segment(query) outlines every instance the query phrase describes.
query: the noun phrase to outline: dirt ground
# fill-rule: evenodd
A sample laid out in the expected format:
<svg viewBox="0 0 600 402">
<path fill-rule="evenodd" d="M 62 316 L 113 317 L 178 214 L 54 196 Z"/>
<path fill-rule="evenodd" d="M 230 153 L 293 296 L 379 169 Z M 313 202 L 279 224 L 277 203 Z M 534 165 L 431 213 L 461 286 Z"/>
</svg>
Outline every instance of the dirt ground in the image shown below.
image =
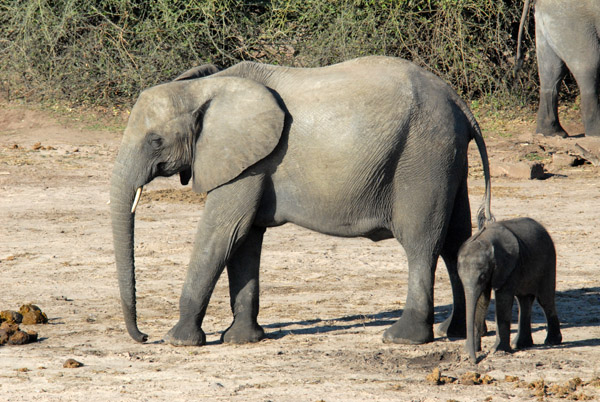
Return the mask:
<svg viewBox="0 0 600 402">
<path fill-rule="evenodd" d="M 125 400 L 342 401 L 474 401 L 600 399 L 600 283 L 597 264 L 600 256 L 600 169 L 579 159 L 574 167 L 559 161 L 576 152 L 576 143 L 587 149 L 598 149 L 598 144 L 588 138 L 546 139 L 531 135 L 535 126 L 533 112 L 514 120 L 481 118 L 494 172 L 492 208 L 498 219 L 529 215 L 545 225 L 555 240 L 558 255 L 557 302 L 564 343 L 556 347 L 543 347 L 546 326 L 542 311 L 536 306 L 533 319 L 535 347 L 509 354 L 489 354 L 496 335 L 492 304 L 487 323 L 490 334 L 483 339 L 483 358 L 477 366 L 466 359 L 463 340 L 436 339 L 430 344 L 415 346 L 383 344 L 381 333 L 401 315 L 407 291 L 407 262 L 402 248 L 393 240 L 374 243 L 365 239 L 330 238 L 289 224 L 266 232 L 261 271 L 261 309 L 259 320 L 269 336 L 257 344 L 237 346 L 219 343 L 220 334 L 231 322 L 226 274 L 221 278 L 214 293 L 204 323 L 208 344 L 202 347 L 177 348 L 161 343 L 162 336 L 178 321 L 178 300 L 203 200 L 178 184 L 178 178 L 157 180 L 149 185 L 136 214 L 136 250 L 139 327 L 151 337 L 146 344 L 137 344 L 126 334 L 120 308 L 107 203 L 111 170 L 121 136 L 120 129 L 102 129 L 103 122 L 60 117 L 43 110 L 0 103 L 0 310 L 18 310 L 23 303 L 33 302 L 50 317 L 47 325 L 21 326 L 39 333 L 39 342 L 20 346 L 0 346 L 0 400 L 84 400 L 88 401 Z M 436 325 L 450 313 L 451 293 L 445 268 L 440 260 L 435 285 Z M 471 143 L 470 197 L 475 212 L 484 193 L 479 158 Z M 545 163 L 545 181 L 502 176 L 520 161 Z M 577 112 L 571 112 L 564 123 L 573 135 L 583 132 Z M 84 364 L 78 368 L 62 367 L 69 357 Z M 432 372 L 441 369 L 441 379 Z"/>
</svg>

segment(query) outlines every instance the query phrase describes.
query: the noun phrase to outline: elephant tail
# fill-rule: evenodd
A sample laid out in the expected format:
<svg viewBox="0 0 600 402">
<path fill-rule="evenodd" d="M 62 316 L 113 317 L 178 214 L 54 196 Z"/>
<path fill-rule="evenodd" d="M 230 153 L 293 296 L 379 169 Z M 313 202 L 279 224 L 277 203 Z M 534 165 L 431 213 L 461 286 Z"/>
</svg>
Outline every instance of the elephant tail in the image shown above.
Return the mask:
<svg viewBox="0 0 600 402">
<path fill-rule="evenodd" d="M 480 128 L 472 113 L 470 113 L 469 120 L 471 121 L 472 131 L 472 136 L 476 143 L 482 162 L 484 172 L 485 188 L 485 192 L 483 200 L 477 212 L 478 229 L 482 229 L 486 225 L 495 221 L 495 217 L 491 214 L 491 180 L 488 155 L 484 139 Z"/>
<path fill-rule="evenodd" d="M 531 0 L 525 0 L 519 27 L 517 39 L 517 47 L 515 64 L 514 71 L 516 74 L 521 69 L 523 64 L 524 58 L 521 46 L 522 44 L 522 37 L 524 30 L 524 26 L 527 19 L 530 7 Z"/>
<path fill-rule="evenodd" d="M 491 181 L 488 154 L 482 132 L 473 114 L 462 99 L 456 95 L 458 99 L 458 103 L 469 122 L 471 127 L 471 138 L 475 140 L 482 162 L 485 184 L 485 191 L 483 200 L 477 212 L 477 217 L 478 229 L 482 229 L 486 225 L 495 221 L 495 218 L 491 212 Z"/>
</svg>

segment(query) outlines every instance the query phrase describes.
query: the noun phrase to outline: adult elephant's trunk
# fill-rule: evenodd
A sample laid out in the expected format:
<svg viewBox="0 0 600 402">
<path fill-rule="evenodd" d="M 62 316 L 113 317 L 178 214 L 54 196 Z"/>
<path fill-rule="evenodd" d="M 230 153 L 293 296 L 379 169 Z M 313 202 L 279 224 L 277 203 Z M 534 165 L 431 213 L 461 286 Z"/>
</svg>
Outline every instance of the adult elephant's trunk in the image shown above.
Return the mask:
<svg viewBox="0 0 600 402">
<path fill-rule="evenodd" d="M 476 360 L 476 353 L 480 348 L 480 335 L 477 330 L 475 321 L 476 319 L 477 302 L 481 292 L 476 290 L 469 289 L 465 289 L 467 330 L 467 334 L 466 349 L 471 359 Z"/>
<path fill-rule="evenodd" d="M 137 326 L 136 307 L 134 253 L 134 223 L 135 213 L 131 211 L 138 186 L 128 167 L 122 162 L 127 159 L 120 153 L 115 164 L 111 183 L 110 200 L 114 246 L 121 300 L 126 327 L 131 337 L 138 342 L 143 342 L 147 341 L 147 335 L 139 331 Z"/>
</svg>

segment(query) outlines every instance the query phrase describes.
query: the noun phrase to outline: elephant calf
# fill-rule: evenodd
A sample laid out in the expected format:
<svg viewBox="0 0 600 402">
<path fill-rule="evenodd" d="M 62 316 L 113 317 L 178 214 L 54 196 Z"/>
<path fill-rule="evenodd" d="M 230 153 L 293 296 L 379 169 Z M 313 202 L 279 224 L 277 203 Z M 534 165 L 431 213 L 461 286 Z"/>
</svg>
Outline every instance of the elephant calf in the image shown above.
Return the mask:
<svg viewBox="0 0 600 402">
<path fill-rule="evenodd" d="M 519 315 L 518 334 L 512 345 L 517 349 L 533 346 L 531 332 L 531 310 L 534 299 L 538 300 L 545 313 L 548 325 L 546 344 L 560 344 L 562 340 L 555 304 L 556 255 L 552 239 L 542 225 L 530 218 L 518 218 L 489 224 L 465 242 L 459 251 L 458 258 L 458 273 L 465 290 L 467 317 L 467 351 L 472 359 L 476 358 L 475 353 L 479 351 L 485 316 L 489 304 L 491 288 L 495 289 L 497 337 L 493 350 L 510 351 L 510 328 L 513 299 L 517 297 L 519 305 Z"/>
</svg>

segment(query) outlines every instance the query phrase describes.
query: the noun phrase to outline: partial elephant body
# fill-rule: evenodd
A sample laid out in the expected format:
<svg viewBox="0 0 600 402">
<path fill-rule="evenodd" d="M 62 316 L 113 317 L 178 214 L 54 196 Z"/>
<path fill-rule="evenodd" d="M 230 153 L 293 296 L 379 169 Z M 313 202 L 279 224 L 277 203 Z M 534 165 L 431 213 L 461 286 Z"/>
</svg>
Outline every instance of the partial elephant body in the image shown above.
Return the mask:
<svg viewBox="0 0 600 402">
<path fill-rule="evenodd" d="M 581 95 L 581 108 L 585 129 L 585 134 L 589 136 L 600 136 L 600 107 L 598 102 L 600 70 L 600 2 L 593 0 L 537 0 L 535 4 L 536 45 L 540 85 L 540 101 L 537 122 L 537 132 L 546 135 L 568 136 L 558 120 L 558 96 L 560 84 L 568 68 L 576 79 Z"/>
<path fill-rule="evenodd" d="M 467 349 L 471 357 L 475 360 L 475 354 L 480 348 L 481 327 L 487 311 L 491 289 L 495 291 L 496 307 L 497 338 L 493 350 L 511 351 L 510 330 L 513 300 L 516 295 L 519 305 L 519 316 L 518 333 L 513 343 L 515 348 L 525 348 L 533 345 L 531 333 L 531 309 L 533 301 L 537 299 L 544 311 L 548 324 L 547 344 L 559 344 L 562 339 L 555 303 L 556 257 L 553 241 L 542 225 L 530 218 L 519 218 L 489 224 L 469 239 L 460 249 L 458 259 L 458 271 L 465 290 L 467 309 Z"/>
<path fill-rule="evenodd" d="M 291 222 L 322 233 L 339 236 L 389 238 L 400 234 L 405 224 L 393 229 L 394 213 L 401 214 L 408 204 L 413 208 L 422 206 L 422 211 L 412 210 L 419 216 L 425 215 L 437 201 L 455 197 L 467 169 L 465 156 L 454 150 L 465 150 L 471 137 L 471 122 L 462 110 L 464 106 L 459 99 L 452 99 L 453 91 L 441 81 L 406 61 L 387 58 L 366 58 L 317 69 L 297 69 L 242 63 L 214 76 L 233 75 L 256 80 L 275 91 L 283 101 L 291 122 L 278 147 L 269 158 L 278 160 L 277 166 L 267 166 L 271 171 L 266 180 L 266 190 L 257 215 L 256 224 L 270 226 Z M 450 99 L 439 100 L 440 92 Z M 424 124 L 414 124 L 420 120 L 431 120 Z M 426 161 L 441 161 L 435 165 Z"/>
<path fill-rule="evenodd" d="M 135 323 L 135 297 L 132 248 L 133 224 L 128 210 L 135 191 L 158 175 L 180 174 L 183 184 L 191 178 L 195 191 L 209 191 L 180 302 L 180 320 L 165 339 L 175 345 L 197 345 L 205 343 L 201 325 L 214 284 L 227 265 L 234 322 L 222 337 L 225 341 L 238 343 L 256 341 L 265 335 L 258 323 L 258 274 L 264 229 L 290 222 L 326 234 L 348 237 L 362 236 L 377 240 L 395 237 L 405 248 L 409 263 L 409 289 L 403 317 L 384 333 L 385 341 L 419 343 L 433 340 L 433 274 L 440 253 L 448 266 L 454 294 L 454 312 L 441 331 L 464 336 L 464 297 L 455 267 L 459 245 L 472 234 L 467 185 L 467 146 L 474 137 L 483 159 L 486 180 L 485 219 L 491 220 L 488 163 L 483 139 L 471 112 L 451 88 L 431 74 L 406 61 L 387 57 L 368 57 L 317 69 L 293 69 L 245 62 L 205 78 L 194 79 L 196 69 L 182 75 L 184 81 L 160 85 L 144 92 L 134 107 L 116 163 L 111 195 L 116 254 L 124 309 L 129 332 L 136 340 L 145 340 Z"/>
</svg>

